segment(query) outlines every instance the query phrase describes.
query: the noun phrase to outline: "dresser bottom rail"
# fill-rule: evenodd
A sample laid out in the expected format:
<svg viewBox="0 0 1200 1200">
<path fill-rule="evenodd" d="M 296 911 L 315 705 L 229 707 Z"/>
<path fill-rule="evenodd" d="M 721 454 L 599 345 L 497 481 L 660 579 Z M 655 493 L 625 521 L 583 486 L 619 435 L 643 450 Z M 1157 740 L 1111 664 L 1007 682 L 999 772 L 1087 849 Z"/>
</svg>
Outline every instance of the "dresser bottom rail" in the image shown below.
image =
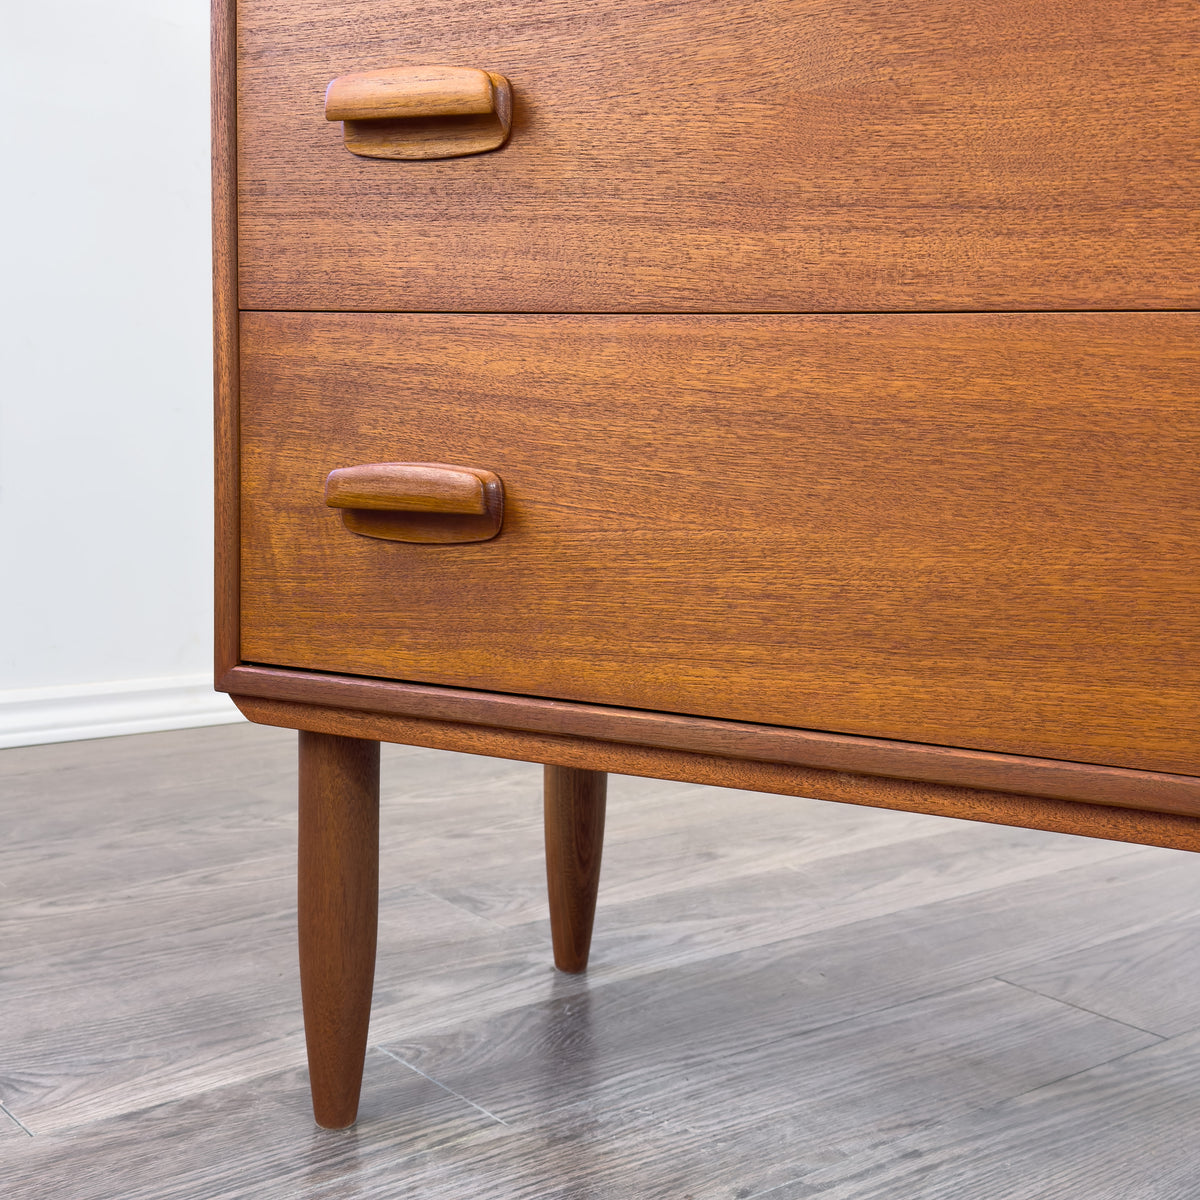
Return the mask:
<svg viewBox="0 0 1200 1200">
<path fill-rule="evenodd" d="M 1200 817 L 871 775 L 614 742 L 577 736 L 537 733 L 234 694 L 232 698 L 246 717 L 257 723 L 354 738 L 398 743 L 576 768 L 849 803 L 1186 850 L 1200 850 Z"/>
</svg>

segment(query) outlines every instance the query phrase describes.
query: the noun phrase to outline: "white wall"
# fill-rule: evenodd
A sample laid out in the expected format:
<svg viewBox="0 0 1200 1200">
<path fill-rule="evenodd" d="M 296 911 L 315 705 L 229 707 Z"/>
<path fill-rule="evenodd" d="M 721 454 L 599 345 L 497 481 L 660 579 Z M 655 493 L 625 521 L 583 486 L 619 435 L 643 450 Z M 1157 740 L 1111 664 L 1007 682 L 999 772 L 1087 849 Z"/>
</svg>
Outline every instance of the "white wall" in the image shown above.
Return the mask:
<svg viewBox="0 0 1200 1200">
<path fill-rule="evenodd" d="M 0 73 L 8 100 L 1 133 L 5 177 L 0 193 L 3 266 L 0 274 L 0 746 L 237 719 L 231 703 L 211 692 L 211 386 L 207 0 L 1 0 Z"/>
</svg>

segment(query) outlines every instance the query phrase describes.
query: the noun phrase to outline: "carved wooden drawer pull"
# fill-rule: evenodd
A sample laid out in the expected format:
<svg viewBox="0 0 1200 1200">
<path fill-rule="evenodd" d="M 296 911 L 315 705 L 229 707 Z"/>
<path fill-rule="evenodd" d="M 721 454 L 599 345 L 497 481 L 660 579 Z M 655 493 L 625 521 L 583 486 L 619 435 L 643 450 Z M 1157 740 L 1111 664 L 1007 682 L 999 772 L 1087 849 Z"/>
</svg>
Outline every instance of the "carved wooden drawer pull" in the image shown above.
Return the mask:
<svg viewBox="0 0 1200 1200">
<path fill-rule="evenodd" d="M 344 122 L 344 141 L 348 150 L 363 157 L 416 160 L 445 158 L 473 154 L 498 148 L 507 140 L 511 126 L 512 96 L 508 79 L 479 69 L 442 66 L 409 66 L 345 75 L 331 81 L 326 92 L 325 119 Z"/>
<path fill-rule="evenodd" d="M 337 469 L 327 475 L 324 500 L 329 507 L 341 509 L 345 527 L 358 534 L 389 540 L 423 543 L 461 543 L 491 540 L 499 532 L 503 517 L 503 485 L 498 476 L 487 470 L 436 463 L 376 463 Z"/>
</svg>

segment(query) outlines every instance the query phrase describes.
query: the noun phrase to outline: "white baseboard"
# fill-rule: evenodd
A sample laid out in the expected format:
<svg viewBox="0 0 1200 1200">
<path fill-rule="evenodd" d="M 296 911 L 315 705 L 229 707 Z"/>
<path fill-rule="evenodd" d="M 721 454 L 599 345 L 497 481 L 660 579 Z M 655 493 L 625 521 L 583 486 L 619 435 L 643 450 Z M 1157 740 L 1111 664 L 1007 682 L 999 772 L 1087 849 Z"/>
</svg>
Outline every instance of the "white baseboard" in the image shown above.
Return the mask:
<svg viewBox="0 0 1200 1200">
<path fill-rule="evenodd" d="M 213 691 L 210 675 L 191 675 L 79 685 L 0 691 L 0 748 L 32 745 L 228 723 L 244 720 L 227 696 Z"/>
</svg>

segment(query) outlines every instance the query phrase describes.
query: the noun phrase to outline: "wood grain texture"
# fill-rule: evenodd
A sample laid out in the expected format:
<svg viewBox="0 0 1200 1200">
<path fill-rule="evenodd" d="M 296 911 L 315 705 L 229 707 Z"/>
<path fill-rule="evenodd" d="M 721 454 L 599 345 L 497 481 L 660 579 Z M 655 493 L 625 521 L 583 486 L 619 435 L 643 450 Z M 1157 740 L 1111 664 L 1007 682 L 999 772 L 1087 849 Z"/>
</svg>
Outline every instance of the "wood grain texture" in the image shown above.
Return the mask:
<svg viewBox="0 0 1200 1200">
<path fill-rule="evenodd" d="M 606 806 L 607 776 L 602 772 L 548 765 L 544 767 L 544 822 L 547 882 L 555 966 L 563 972 L 576 973 L 586 970 L 592 937 L 602 857 Z"/>
<path fill-rule="evenodd" d="M 236 77 L 236 0 L 211 0 L 211 103 L 213 238 L 213 341 L 214 363 L 215 550 L 216 554 L 214 633 L 215 672 L 217 679 L 239 661 L 239 563 L 239 482 L 240 474 L 238 421 L 239 345 L 237 279 L 238 214 Z"/>
<path fill-rule="evenodd" d="M 245 665 L 233 669 L 218 681 L 219 689 L 247 697 L 314 703 L 330 707 L 581 738 L 840 771 L 855 774 L 884 776 L 1200 817 L 1200 777 L 1126 769 L 758 725 L 417 684 Z"/>
<path fill-rule="evenodd" d="M 38 1136 L 225 1086 L 303 1061 L 294 946 L 295 806 L 291 774 L 295 737 L 243 726 L 138 739 L 131 746 L 67 745 L 54 755 L 3 755 L 57 769 L 4 774 L 5 795 L 22 794 L 3 852 L 6 903 L 0 915 L 8 1009 L 0 1089 Z M 617 921 L 591 971 L 592 981 L 656 974 L 778 939 L 781 928 L 809 932 L 862 922 L 913 902 L 956 901 L 968 928 L 987 923 L 982 894 L 1040 880 L 1035 906 L 999 917 L 1009 953 L 986 964 L 992 970 L 1087 943 L 1094 934 L 1085 893 L 1120 915 L 1103 923 L 1110 936 L 1179 914 L 1190 896 L 1186 857 L 1029 833 L 940 824 L 949 836 L 921 849 L 925 819 L 797 800 L 783 810 L 769 797 L 621 781 L 616 797 L 616 832 L 692 869 L 698 886 L 672 900 L 653 885 L 678 890 L 678 875 L 660 870 L 632 889 L 647 867 L 619 846 L 609 874 L 607 918 Z M 421 883 L 385 888 L 374 1036 L 399 1040 L 543 998 L 549 980 L 538 768 L 387 746 L 390 779 L 383 850 L 389 878 Z M 766 890 L 753 870 L 723 872 L 707 848 L 730 842 L 730 824 L 696 819 L 718 807 L 737 814 L 738 835 L 747 846 L 773 836 L 800 874 L 781 887 L 780 855 L 758 860 L 777 876 Z M 483 853 L 498 872 L 502 891 L 527 887 L 533 900 L 523 929 L 502 930 L 472 899 Z M 931 988 L 927 962 L 900 981 L 886 972 L 852 1001 L 856 1012 Z M 966 952 L 954 946 L 955 980 L 971 979 L 987 942 Z M 829 1013 L 846 1015 L 853 982 L 843 978 L 829 998 Z M 1115 855 L 1141 855 L 1145 871 L 1112 870 Z M 1046 907 L 1066 901 L 1076 916 L 1045 924 Z M 103 811 L 109 840 L 81 839 Z M 896 844 L 905 827 L 913 831 L 913 847 Z M 881 948 L 873 944 L 862 951 L 878 966 Z"/>
<path fill-rule="evenodd" d="M 1173 964 L 1200 961 L 1200 925 L 1194 920 L 1167 923 L 1150 933 L 1125 937 L 1048 958 L 1007 975 L 1007 980 L 1029 990 L 1167 1037 L 1178 1036 L 1195 1028 L 1196 1001 L 1194 988 L 1176 974 Z M 1150 990 L 1143 985 L 1148 978 L 1157 982 Z"/>
<path fill-rule="evenodd" d="M 478 472 L 443 464 L 413 463 L 377 463 L 334 469 L 326 479 L 325 501 L 328 506 L 337 508 L 400 509 L 446 513 L 482 515 L 486 509 L 483 480 Z"/>
<path fill-rule="evenodd" d="M 943 1193 L 1042 1200 L 1192 1200 L 1198 1047 L 1189 1031 L 1156 1048 L 1108 1014 L 1102 977 L 1089 990 L 1102 1016 L 993 982 L 1086 949 L 1133 952 L 1116 994 L 1133 995 L 1141 945 L 1159 941 L 1171 925 L 1199 929 L 1200 859 L 1173 853 L 856 808 L 628 779 L 611 780 L 604 911 L 587 976 L 563 976 L 547 966 L 538 767 L 385 746 L 380 964 L 360 1119 L 352 1135 L 312 1130 L 290 937 L 294 898 L 294 735 L 247 724 L 0 752 L 6 823 L 0 861 L 5 1020 L 0 1030 L 0 1089 L 37 1136 L 4 1139 L 0 1167 L 11 1200 L 189 1200 L 208 1195 L 271 1200 L 611 1196 L 756 1197 L 801 1178 L 838 1187 L 842 1196 Z M 1196 991 L 1195 954 L 1144 958 L 1143 1003 Z M 494 891 L 534 895 L 527 925 L 503 930 L 472 901 L 483 852 Z M 777 848 L 757 869 L 722 852 L 736 841 Z"/>
<path fill-rule="evenodd" d="M 922 874 L 921 893 L 928 904 L 967 899 L 986 889 L 1115 860 L 1138 851 L 1121 843 L 992 826 L 987 851 L 976 847 L 980 826 L 918 814 L 614 775 L 604 848 L 606 862 L 603 897 L 590 971 L 670 970 L 723 942 L 723 952 L 734 953 L 770 937 L 769 926 L 782 909 L 794 934 L 869 920 L 888 910 L 896 894 L 914 887 L 913 873 Z M 460 813 L 459 822 L 489 831 L 472 839 L 470 875 L 457 869 L 453 840 L 445 834 L 442 864 L 433 860 L 436 843 L 423 846 L 419 870 L 435 894 L 503 930 L 538 929 L 544 944 L 546 899 L 542 829 L 514 838 L 510 795 L 486 808 Z M 869 885 L 846 887 L 840 862 L 853 855 Z M 654 928 L 653 945 L 637 941 L 634 923 L 647 917 Z M 496 773 L 521 767 L 532 777 L 536 766 L 485 760 Z M 1159 851 L 1183 863 L 1189 856 L 1175 851 Z M 937 849 L 924 845 L 926 838 L 937 838 Z"/>
<path fill-rule="evenodd" d="M 1008 1200 L 1041 1200 L 1048 1196 L 1092 1194 L 1114 1200 L 1187 1200 L 1195 1193 L 1198 1165 L 1192 1142 L 1183 1154 L 1173 1147 L 1181 1132 L 1200 1121 L 1200 1111 L 1190 1079 L 1200 1064 L 1200 1037 L 1194 1032 L 1057 1081 L 1042 1089 L 965 1115 L 932 1129 L 918 1131 L 844 1162 L 796 1170 L 787 1184 L 770 1193 L 771 1200 L 884 1200 L 915 1194 L 926 1200 L 952 1200 L 960 1196 L 1003 1196 Z M 1137 1107 L 1138 1118 L 1130 1120 L 1130 1107 Z M 1083 1177 L 1096 1181 L 1081 1188 Z"/>
<path fill-rule="evenodd" d="M 0 1104 L 0 1140 L 33 1136 L 22 1125 L 4 1106 Z"/>
<path fill-rule="evenodd" d="M 1200 47 L 1191 0 L 1129 5 L 1107 0 L 1048 5 L 1030 0 L 968 8 L 948 0 L 913 6 L 843 0 L 619 0 L 600 6 L 557 0 L 464 5 L 454 0 L 242 0 L 240 5 L 242 303 L 253 309 L 584 310 L 829 310 L 1184 307 L 1197 305 Z M 512 80 L 514 138 L 500 153 L 410 167 L 354 159 L 322 115 L 323 92 L 331 77 L 395 64 L 483 66 Z"/>
<path fill-rule="evenodd" d="M 870 1148 L 861 1141 L 864 1113 L 896 1139 L 932 1120 L 949 1121 L 1093 1065 L 1098 1042 L 1107 1041 L 1113 1057 L 1154 1046 L 1159 1038 L 1112 1022 L 1102 1034 L 1099 1018 L 992 981 L 820 1027 L 788 1029 L 789 1021 L 773 1019 L 783 1004 L 766 990 L 779 977 L 768 972 L 741 980 L 743 1009 L 693 1008 L 694 995 L 683 997 L 691 1022 L 677 1021 L 668 989 L 611 987 L 600 994 L 506 1014 L 481 1031 L 390 1046 L 403 1059 L 477 1101 L 513 1127 L 567 1140 L 603 1112 L 608 1128 L 638 1139 L 638 1159 L 658 1157 L 667 1164 L 718 1147 L 735 1156 L 744 1175 L 747 1161 L 765 1160 L 756 1191 L 781 1181 L 795 1151 L 821 1145 L 831 1160 Z M 516 1070 L 509 1047 L 526 1041 L 552 1047 L 586 1077 L 577 1085 L 562 1071 L 559 1106 L 547 1113 L 540 1102 L 547 1085 L 546 1064 L 533 1058 Z M 661 1101 L 664 1072 L 674 1080 L 673 1099 L 691 1117 L 685 1128 L 666 1121 L 655 1131 L 647 1127 L 646 1117 Z M 718 1178 L 708 1180 L 705 1195 L 736 1197 L 738 1180 L 723 1174 L 718 1154 L 703 1156 Z M 674 1187 L 660 1185 L 651 1196 L 689 1195 L 684 1179 Z M 983 1055 L 976 1029 L 989 1022 L 993 1030 Z M 762 1037 L 762 1022 L 768 1012 L 772 1037 Z M 792 1006 L 803 1004 L 799 987 L 792 992 Z M 713 1036 L 724 1017 L 726 1040 Z M 588 1179 L 586 1163 L 581 1163 L 579 1186 Z"/>
<path fill-rule="evenodd" d="M 1140 769 L 1197 774 L 1200 725 L 1200 566 L 1195 531 L 1200 522 L 1194 463 L 1200 454 L 1200 318 L 1192 314 L 900 315 L 846 317 L 636 317 L 252 314 L 243 316 L 243 657 L 248 661 Z M 333 465 L 399 459 L 471 462 L 505 479 L 505 533 L 490 543 L 432 551 L 349 537 L 321 499 L 322 480 Z"/>
<path fill-rule="evenodd" d="M 440 66 L 420 67 L 403 66 L 341 76 L 332 81 L 326 90 L 325 115 L 328 121 L 373 120 L 394 118 L 486 114 L 495 111 L 495 101 L 491 79 L 487 72 L 477 68 Z"/>
<path fill-rule="evenodd" d="M 318 1125 L 336 1130 L 352 1125 L 356 1117 L 367 1040 L 375 966 L 378 904 L 379 826 L 379 743 L 301 731 L 299 782 L 299 868 L 298 909 L 301 983 L 313 1109 Z"/>
<path fill-rule="evenodd" d="M 885 779 L 771 763 L 734 760 L 707 755 L 481 727 L 234 695 L 233 700 L 250 720 L 263 724 L 564 766 L 828 800 L 1188 850 L 1200 850 L 1200 820 L 1190 817 L 903 780 Z"/>
</svg>

